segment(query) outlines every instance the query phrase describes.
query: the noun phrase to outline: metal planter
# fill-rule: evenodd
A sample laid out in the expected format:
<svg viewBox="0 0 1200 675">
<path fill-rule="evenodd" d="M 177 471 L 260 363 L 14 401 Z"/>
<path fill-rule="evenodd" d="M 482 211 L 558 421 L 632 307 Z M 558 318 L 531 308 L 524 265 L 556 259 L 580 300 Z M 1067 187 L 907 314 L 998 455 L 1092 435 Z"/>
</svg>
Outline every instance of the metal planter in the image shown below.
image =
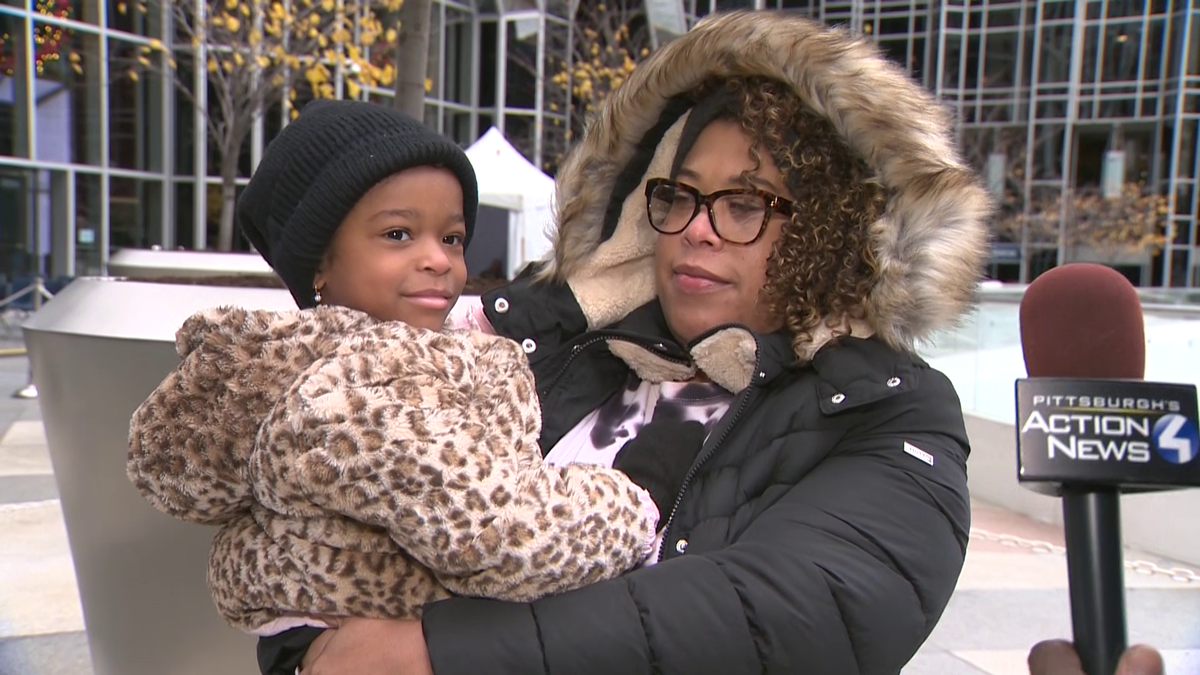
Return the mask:
<svg viewBox="0 0 1200 675">
<path fill-rule="evenodd" d="M 81 278 L 73 282 L 26 323 L 24 330 L 75 567 L 95 675 L 256 675 L 255 639 L 225 626 L 214 608 L 206 586 L 207 551 L 214 528 L 180 522 L 153 509 L 127 480 L 125 473 L 129 421 L 134 410 L 179 362 L 174 350 L 174 332 L 191 313 L 207 307 L 230 304 L 252 308 L 289 309 L 296 307 L 286 289 L 254 287 L 197 285 L 139 282 L 102 278 Z"/>
</svg>

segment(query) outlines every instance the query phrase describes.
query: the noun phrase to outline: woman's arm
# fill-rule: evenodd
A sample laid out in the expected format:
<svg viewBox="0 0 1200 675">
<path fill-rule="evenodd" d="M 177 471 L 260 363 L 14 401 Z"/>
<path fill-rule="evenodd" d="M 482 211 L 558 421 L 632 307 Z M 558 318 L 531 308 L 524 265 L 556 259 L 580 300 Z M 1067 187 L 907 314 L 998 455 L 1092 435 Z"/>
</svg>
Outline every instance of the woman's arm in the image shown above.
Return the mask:
<svg viewBox="0 0 1200 675">
<path fill-rule="evenodd" d="M 720 672 L 727 674 L 816 672 L 894 675 L 911 657 L 933 629 L 951 595 L 963 562 L 970 518 L 966 476 L 967 447 L 956 397 L 946 379 L 931 371 L 924 374 L 922 389 L 876 409 L 869 430 L 843 443 L 799 483 L 758 516 L 734 545 L 711 553 L 690 554 L 595 585 L 528 604 L 454 598 L 428 606 L 422 622 L 435 675 L 557 673 L 571 674 Z M 903 453 L 904 441 L 918 446 L 935 457 L 932 467 Z"/>
<path fill-rule="evenodd" d="M 804 672 L 893 675 L 908 661 L 931 632 L 953 592 L 964 558 L 970 519 L 966 474 L 967 445 L 957 398 L 945 377 L 927 370 L 920 389 L 875 409 L 861 434 L 836 447 L 831 455 L 755 519 L 734 545 L 709 553 L 689 554 L 600 583 L 531 603 L 455 598 L 428 605 L 423 618 L 424 635 L 434 675 L 465 675 L 484 672 L 506 675 L 720 672 L 727 675 Z M 903 453 L 905 441 L 918 446 L 935 458 L 932 467 Z M 346 663 L 329 660 L 321 665 L 339 673 Z M 803 442 L 799 435 L 783 441 Z"/>
</svg>

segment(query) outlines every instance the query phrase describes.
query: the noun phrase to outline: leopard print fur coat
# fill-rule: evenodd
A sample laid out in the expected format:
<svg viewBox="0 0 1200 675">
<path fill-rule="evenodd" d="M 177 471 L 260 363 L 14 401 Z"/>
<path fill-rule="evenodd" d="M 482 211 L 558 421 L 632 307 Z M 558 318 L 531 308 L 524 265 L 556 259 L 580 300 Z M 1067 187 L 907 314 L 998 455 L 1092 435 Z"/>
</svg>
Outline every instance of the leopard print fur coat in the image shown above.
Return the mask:
<svg viewBox="0 0 1200 675">
<path fill-rule="evenodd" d="M 232 626 L 253 633 L 287 618 L 335 616 L 416 618 L 425 604 L 455 594 L 524 602 L 618 575 L 638 564 L 652 550 L 658 513 L 645 493 L 617 470 L 583 465 L 556 467 L 543 463 L 537 441 L 542 423 L 533 378 L 521 347 L 509 340 L 475 331 L 429 332 L 341 308 L 320 307 L 287 313 L 217 307 L 191 316 L 177 333 L 176 348 L 183 361 L 141 405 L 131 419 L 127 476 L 156 509 L 187 522 L 220 525 L 211 547 L 207 580 L 218 612 Z"/>
</svg>

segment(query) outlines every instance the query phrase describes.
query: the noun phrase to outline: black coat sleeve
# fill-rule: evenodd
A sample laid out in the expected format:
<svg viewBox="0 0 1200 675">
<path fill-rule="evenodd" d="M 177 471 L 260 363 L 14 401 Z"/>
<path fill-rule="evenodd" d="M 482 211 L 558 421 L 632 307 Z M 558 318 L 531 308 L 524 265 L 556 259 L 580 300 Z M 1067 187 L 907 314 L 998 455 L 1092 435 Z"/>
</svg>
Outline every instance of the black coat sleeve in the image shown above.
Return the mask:
<svg viewBox="0 0 1200 675">
<path fill-rule="evenodd" d="M 527 605 L 455 598 L 428 606 L 423 623 L 435 674 L 550 675 L 808 673 L 895 675 L 929 635 L 949 600 L 964 560 L 970 515 L 966 476 L 967 444 L 957 400 L 947 381 L 934 376 L 920 389 L 874 409 L 824 460 L 757 517 L 731 546 L 715 551 L 681 556 L 612 580 Z M 932 466 L 902 449 L 907 442 L 934 457 Z M 797 442 L 798 436 L 784 436 L 776 442 Z"/>
</svg>

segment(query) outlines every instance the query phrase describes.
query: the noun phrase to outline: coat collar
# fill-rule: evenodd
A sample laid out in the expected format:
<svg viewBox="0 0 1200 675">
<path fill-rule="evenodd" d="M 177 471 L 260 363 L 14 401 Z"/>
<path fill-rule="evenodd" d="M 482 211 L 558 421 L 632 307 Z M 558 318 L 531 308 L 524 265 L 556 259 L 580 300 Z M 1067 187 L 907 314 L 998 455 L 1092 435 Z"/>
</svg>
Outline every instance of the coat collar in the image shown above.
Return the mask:
<svg viewBox="0 0 1200 675">
<path fill-rule="evenodd" d="M 828 337 L 811 347 L 811 360 L 798 359 L 788 332 L 757 333 L 739 324 L 718 326 L 685 345 L 679 345 L 671 335 L 659 300 L 655 299 L 640 307 L 606 330 L 609 350 L 625 362 L 641 379 L 652 382 L 681 381 L 691 378 L 699 370 L 728 391 L 738 394 L 752 384 L 765 386 L 790 369 L 809 364 L 818 376 L 821 409 L 827 414 L 833 414 L 910 390 L 917 384 L 917 367 L 923 363 L 918 356 L 893 348 L 868 332 L 855 330 L 832 345 Z"/>
<path fill-rule="evenodd" d="M 654 299 L 635 310 L 607 330 L 614 337 L 608 341 L 609 350 L 624 361 L 641 379 L 654 382 L 687 380 L 701 370 L 717 384 L 734 393 L 739 393 L 751 384 L 766 384 L 797 362 L 789 336 L 784 330 L 766 334 L 755 332 L 740 324 L 729 324 L 716 327 L 685 345 L 681 345 L 671 336 L 659 299 Z"/>
</svg>

